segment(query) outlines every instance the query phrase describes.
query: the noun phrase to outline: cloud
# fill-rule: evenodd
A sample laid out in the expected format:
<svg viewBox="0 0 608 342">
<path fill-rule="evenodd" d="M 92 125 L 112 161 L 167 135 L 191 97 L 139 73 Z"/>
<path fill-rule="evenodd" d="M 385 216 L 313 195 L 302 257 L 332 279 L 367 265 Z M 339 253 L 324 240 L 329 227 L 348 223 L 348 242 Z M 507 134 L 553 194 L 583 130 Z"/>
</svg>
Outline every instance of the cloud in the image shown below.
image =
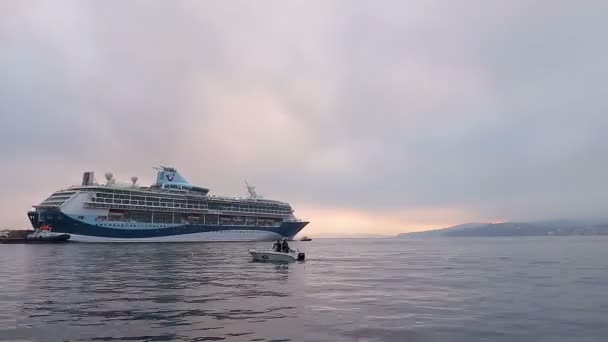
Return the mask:
<svg viewBox="0 0 608 342">
<path fill-rule="evenodd" d="M 252 180 L 266 196 L 291 202 L 295 208 L 324 208 L 323 214 L 313 210 L 311 229 L 332 231 L 334 223 L 316 224 L 315 216 L 346 212 L 353 217 L 372 217 L 404 230 L 471 220 L 515 219 L 526 220 L 562 217 L 602 217 L 608 195 L 605 133 L 608 123 L 604 86 L 608 78 L 605 65 L 608 53 L 603 37 L 608 28 L 603 17 L 608 5 L 601 1 L 492 2 L 469 0 L 450 4 L 438 1 L 384 1 L 372 4 L 364 1 L 252 2 L 127 2 L 31 1 L 0 3 L 0 160 L 11 175 L 0 198 L 0 215 L 8 225 L 26 224 L 24 211 L 56 188 L 78 182 L 82 170 L 111 171 L 127 179 L 136 173 L 144 183 L 153 181 L 150 167 L 160 162 L 177 166 L 191 180 L 226 195 L 242 193 L 242 180 Z M 384 230 L 369 220 L 363 220 L 368 231 Z M 433 223 L 432 212 L 450 212 Z M 432 216 L 421 225 L 419 216 Z"/>
</svg>

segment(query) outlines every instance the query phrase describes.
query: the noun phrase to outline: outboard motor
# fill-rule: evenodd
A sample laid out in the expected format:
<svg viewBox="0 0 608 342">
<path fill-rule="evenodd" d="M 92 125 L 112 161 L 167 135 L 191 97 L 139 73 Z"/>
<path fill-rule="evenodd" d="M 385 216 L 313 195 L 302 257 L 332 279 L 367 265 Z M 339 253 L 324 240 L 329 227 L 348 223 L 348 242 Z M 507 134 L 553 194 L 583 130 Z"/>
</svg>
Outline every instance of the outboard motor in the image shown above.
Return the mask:
<svg viewBox="0 0 608 342">
<path fill-rule="evenodd" d="M 305 259 L 305 253 L 301 252 L 299 252 L 297 256 L 297 260 L 300 261 L 304 261 Z"/>
</svg>

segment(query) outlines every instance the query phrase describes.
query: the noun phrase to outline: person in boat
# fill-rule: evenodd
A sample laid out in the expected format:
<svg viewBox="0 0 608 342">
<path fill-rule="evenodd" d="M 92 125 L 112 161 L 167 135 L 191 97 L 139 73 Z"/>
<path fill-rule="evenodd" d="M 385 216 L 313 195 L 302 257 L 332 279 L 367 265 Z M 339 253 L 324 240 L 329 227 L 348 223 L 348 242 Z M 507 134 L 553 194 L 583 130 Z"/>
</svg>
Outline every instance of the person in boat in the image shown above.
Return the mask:
<svg viewBox="0 0 608 342">
<path fill-rule="evenodd" d="M 290 249 L 286 238 L 284 238 L 282 242 L 281 248 L 282 250 L 282 252 L 287 253 L 291 250 Z"/>
<path fill-rule="evenodd" d="M 280 240 L 277 240 L 273 245 L 273 250 L 277 252 L 281 252 L 282 248 L 282 245 Z"/>
</svg>

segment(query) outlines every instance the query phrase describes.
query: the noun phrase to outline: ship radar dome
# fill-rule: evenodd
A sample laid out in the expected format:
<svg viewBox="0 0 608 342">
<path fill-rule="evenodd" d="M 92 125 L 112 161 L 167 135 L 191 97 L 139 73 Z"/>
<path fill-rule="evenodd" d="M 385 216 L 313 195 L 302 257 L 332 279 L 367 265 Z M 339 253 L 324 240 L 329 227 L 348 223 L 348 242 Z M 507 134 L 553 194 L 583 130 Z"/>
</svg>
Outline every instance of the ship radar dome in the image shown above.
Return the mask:
<svg viewBox="0 0 608 342">
<path fill-rule="evenodd" d="M 105 177 L 108 182 L 108 183 L 113 179 L 113 175 L 112 172 L 106 172 L 105 175 Z"/>
<path fill-rule="evenodd" d="M 137 176 L 133 176 L 132 178 L 131 176 L 132 185 L 135 186 L 137 182 L 138 178 Z"/>
</svg>

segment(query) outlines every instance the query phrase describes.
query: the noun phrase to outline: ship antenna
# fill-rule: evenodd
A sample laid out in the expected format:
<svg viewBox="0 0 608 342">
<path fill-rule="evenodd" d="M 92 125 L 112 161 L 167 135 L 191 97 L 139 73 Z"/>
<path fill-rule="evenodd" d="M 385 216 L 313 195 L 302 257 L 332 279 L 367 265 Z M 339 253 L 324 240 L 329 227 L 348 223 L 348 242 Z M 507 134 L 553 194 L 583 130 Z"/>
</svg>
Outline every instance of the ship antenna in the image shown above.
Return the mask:
<svg viewBox="0 0 608 342">
<path fill-rule="evenodd" d="M 251 185 L 246 181 L 245 180 L 245 185 L 249 194 L 249 196 L 251 199 L 255 199 L 259 198 L 259 197 L 255 190 L 255 186 Z"/>
</svg>

